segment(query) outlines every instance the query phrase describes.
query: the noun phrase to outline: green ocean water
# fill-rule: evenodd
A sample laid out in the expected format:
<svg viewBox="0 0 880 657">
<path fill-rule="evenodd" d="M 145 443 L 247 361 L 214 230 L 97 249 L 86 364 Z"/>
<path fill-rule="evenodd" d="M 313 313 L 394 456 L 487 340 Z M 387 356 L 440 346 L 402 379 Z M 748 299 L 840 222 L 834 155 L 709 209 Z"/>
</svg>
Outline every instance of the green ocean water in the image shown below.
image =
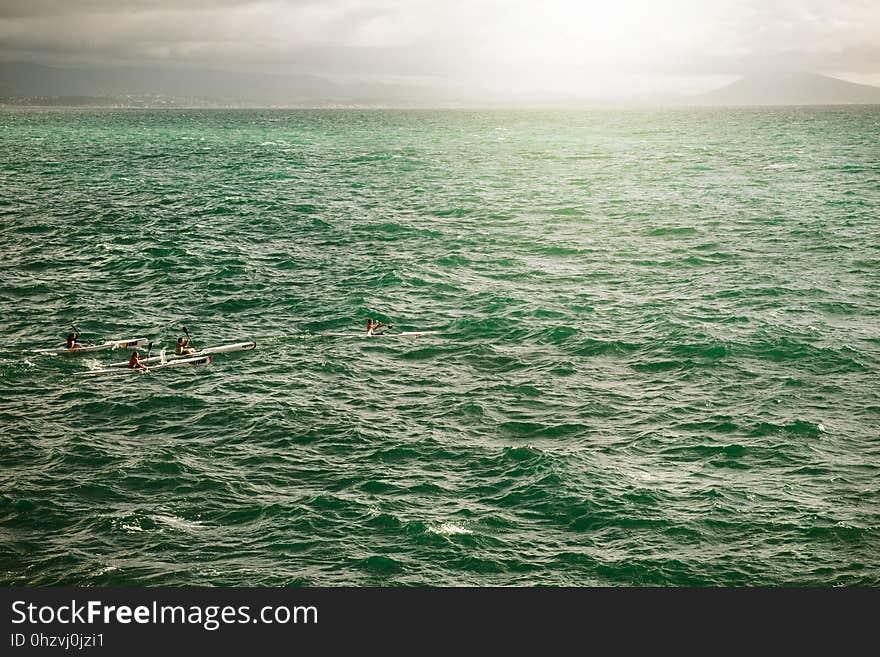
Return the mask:
<svg viewBox="0 0 880 657">
<path fill-rule="evenodd" d="M 565 112 L 445 111 L 278 111 L 16 110 L 0 112 L 0 559 L 0 583 L 7 585 L 299 585 L 878 586 L 880 575 L 880 106 Z M 257 350 L 219 355 L 207 366 L 79 379 L 73 373 L 127 357 L 123 352 L 37 357 L 27 349 L 57 346 L 73 321 L 92 340 L 146 337 L 169 349 L 185 324 L 199 347 L 255 339 Z M 369 316 L 394 325 L 393 331 L 438 331 L 418 338 L 337 338 L 321 334 L 362 330 Z"/>
</svg>

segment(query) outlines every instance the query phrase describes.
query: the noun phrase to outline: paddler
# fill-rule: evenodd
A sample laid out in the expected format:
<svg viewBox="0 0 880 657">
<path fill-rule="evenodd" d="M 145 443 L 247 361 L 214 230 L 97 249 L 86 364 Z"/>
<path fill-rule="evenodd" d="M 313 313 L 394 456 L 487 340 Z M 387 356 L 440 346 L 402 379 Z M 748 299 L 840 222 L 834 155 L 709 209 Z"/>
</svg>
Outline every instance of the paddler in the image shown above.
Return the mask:
<svg viewBox="0 0 880 657">
<path fill-rule="evenodd" d="M 175 354 L 190 354 L 195 352 L 196 350 L 191 344 L 189 337 L 179 337 L 175 349 Z"/>
<path fill-rule="evenodd" d="M 85 344 L 92 345 L 91 341 L 81 339 L 81 334 L 75 325 L 71 327 L 75 330 L 67 334 L 66 341 L 66 347 L 71 350 L 84 348 Z"/>
<path fill-rule="evenodd" d="M 141 361 L 138 350 L 134 350 L 130 359 L 128 363 L 128 367 L 133 369 L 140 368 L 144 370 L 148 369 Z"/>
<path fill-rule="evenodd" d="M 82 340 L 79 339 L 79 333 L 67 333 L 67 348 L 72 351 L 75 349 L 82 349 L 83 347 Z M 89 344 L 93 344 L 90 341 Z"/>
<path fill-rule="evenodd" d="M 382 335 L 374 332 L 381 327 L 386 327 L 390 325 L 379 322 L 375 322 L 371 317 L 368 322 L 366 334 L 369 336 L 378 335 Z"/>
</svg>

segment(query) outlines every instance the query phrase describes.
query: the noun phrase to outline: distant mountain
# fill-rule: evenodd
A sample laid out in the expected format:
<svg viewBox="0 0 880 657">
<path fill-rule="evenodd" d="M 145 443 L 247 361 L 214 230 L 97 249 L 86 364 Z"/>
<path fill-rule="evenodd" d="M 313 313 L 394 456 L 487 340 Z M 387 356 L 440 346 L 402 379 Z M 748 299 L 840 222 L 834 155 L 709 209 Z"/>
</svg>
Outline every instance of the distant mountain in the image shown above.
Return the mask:
<svg viewBox="0 0 880 657">
<path fill-rule="evenodd" d="M 211 104 L 273 106 L 343 103 L 409 102 L 423 99 L 420 91 L 394 85 L 337 84 L 324 78 L 309 75 L 232 72 L 210 69 L 132 67 L 127 66 L 84 68 L 63 68 L 16 62 L 0 62 L 0 96 L 9 99 L 33 99 L 35 104 L 43 104 L 50 98 L 93 99 L 101 98 L 124 102 L 126 98 L 137 98 L 139 103 L 145 98 L 165 98 L 165 104 Z"/>
<path fill-rule="evenodd" d="M 840 104 L 880 104 L 880 87 L 853 83 L 813 73 L 802 72 L 752 74 L 714 91 L 690 98 L 692 103 L 711 105 L 817 105 Z"/>
</svg>

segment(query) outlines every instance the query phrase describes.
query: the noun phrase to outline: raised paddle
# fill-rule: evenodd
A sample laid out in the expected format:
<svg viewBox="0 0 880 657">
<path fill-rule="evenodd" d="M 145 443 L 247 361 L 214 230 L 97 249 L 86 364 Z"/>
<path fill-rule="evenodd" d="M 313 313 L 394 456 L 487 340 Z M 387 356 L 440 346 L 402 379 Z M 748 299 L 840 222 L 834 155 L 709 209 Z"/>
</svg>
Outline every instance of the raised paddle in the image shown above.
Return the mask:
<svg viewBox="0 0 880 657">
<path fill-rule="evenodd" d="M 72 327 L 75 333 L 75 342 L 77 341 L 82 334 L 79 329 L 74 325 L 76 324 L 71 323 L 71 327 Z M 86 338 L 85 337 L 85 341 L 90 345 L 91 345 L 95 344 L 90 340 Z"/>
<path fill-rule="evenodd" d="M 153 344 L 153 340 L 148 343 L 148 350 L 147 354 L 145 358 L 149 358 L 150 356 Z M 147 370 L 148 368 L 144 365 L 141 362 L 141 368 L 142 366 L 143 370 Z"/>
<path fill-rule="evenodd" d="M 186 326 L 183 326 L 182 329 L 185 334 L 187 337 L 187 347 L 189 348 L 196 349 L 196 347 L 192 344 L 191 337 Z"/>
</svg>

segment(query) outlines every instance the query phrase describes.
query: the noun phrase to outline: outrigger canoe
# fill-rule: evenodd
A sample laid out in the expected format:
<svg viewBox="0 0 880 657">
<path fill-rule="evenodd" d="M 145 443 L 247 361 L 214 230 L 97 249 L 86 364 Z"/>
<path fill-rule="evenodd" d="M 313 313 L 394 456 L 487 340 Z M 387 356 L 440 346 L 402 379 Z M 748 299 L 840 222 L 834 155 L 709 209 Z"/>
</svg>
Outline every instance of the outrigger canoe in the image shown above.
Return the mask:
<svg viewBox="0 0 880 657">
<path fill-rule="evenodd" d="M 146 371 L 150 371 L 172 367 L 191 365 L 208 364 L 214 356 L 208 355 L 186 358 L 176 359 L 163 363 L 159 363 L 151 366 L 147 366 Z M 83 376 L 90 376 L 112 374 L 117 374 L 129 372 L 144 372 L 144 369 L 137 367 L 135 368 L 113 368 L 93 370 L 87 370 L 73 373 L 74 375 Z"/>
<path fill-rule="evenodd" d="M 213 354 L 227 353 L 255 349 L 256 343 L 252 341 L 204 348 L 188 354 L 165 354 L 164 360 L 168 362 L 175 360 L 187 359 L 192 357 Z M 162 355 L 139 359 L 146 365 L 153 363 L 161 363 L 164 359 Z M 118 368 L 119 367 L 128 367 L 128 361 L 120 361 L 108 365 L 108 367 Z"/>
</svg>

